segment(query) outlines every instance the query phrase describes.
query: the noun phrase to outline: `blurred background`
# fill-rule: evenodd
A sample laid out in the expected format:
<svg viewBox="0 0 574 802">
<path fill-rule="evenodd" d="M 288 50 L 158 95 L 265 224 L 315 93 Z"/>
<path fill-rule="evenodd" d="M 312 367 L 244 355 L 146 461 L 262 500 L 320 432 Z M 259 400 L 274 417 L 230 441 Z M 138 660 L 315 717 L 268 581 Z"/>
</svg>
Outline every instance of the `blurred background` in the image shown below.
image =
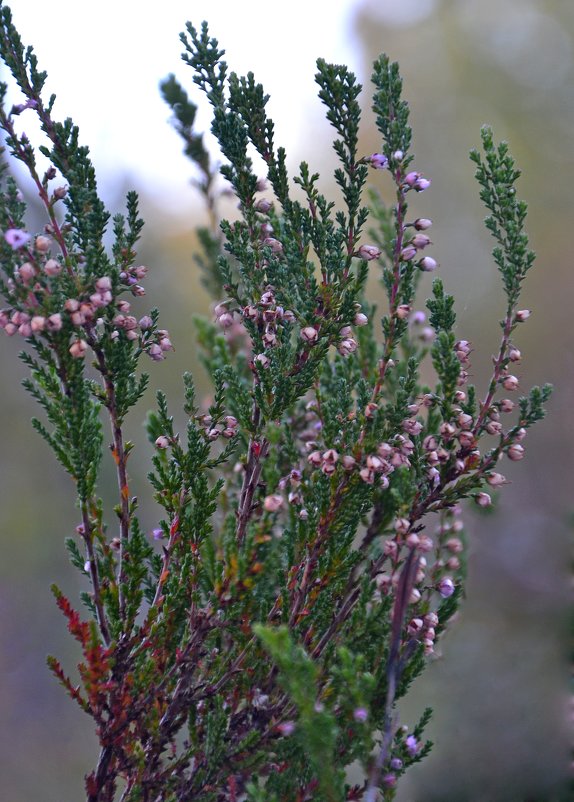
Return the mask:
<svg viewBox="0 0 574 802">
<path fill-rule="evenodd" d="M 340 0 L 275 4 L 246 0 L 240 3 L 172 0 L 157 8 L 130 0 L 84 4 L 66 0 L 13 0 L 12 11 L 25 43 L 34 43 L 41 67 L 49 72 L 48 90 L 57 92 L 56 118 L 73 117 L 92 153 L 104 198 L 113 214 L 122 209 L 126 188 L 140 191 L 146 225 L 139 257 L 150 269 L 140 313 L 157 304 L 177 349 L 164 363 L 151 365 L 152 390 L 133 415 L 131 436 L 142 443 L 142 423 L 156 387 L 167 389 L 174 413 L 181 396 L 180 373 L 191 368 L 203 393 L 209 391 L 197 357 L 191 315 L 210 311 L 192 256 L 196 243 L 194 228 L 206 220 L 197 192 L 190 184 L 195 170 L 184 158 L 158 91 L 159 80 L 174 71 L 200 105 L 199 129 L 209 127 L 209 112 L 193 88 L 190 70 L 179 61 L 178 33 L 189 18 L 197 25 L 206 18 L 237 73 L 253 70 L 272 96 L 268 109 L 276 122 L 276 139 L 288 149 L 292 171 L 302 157 L 322 173 L 323 189 L 330 192 L 335 159 L 313 80 L 315 57 L 349 64 L 365 84 L 362 151 L 367 155 L 381 146 L 369 107 L 371 63 L 382 50 L 401 63 L 405 96 L 411 103 L 416 168 L 432 179 L 432 189 L 417 197 L 412 212 L 433 218 L 433 250 L 447 287 L 457 298 L 459 336 L 475 344 L 473 371 L 477 386 L 484 386 L 497 342 L 503 303 L 467 150 L 478 143 L 482 123 L 492 123 L 497 138 L 507 139 L 524 175 L 518 186 L 530 209 L 528 229 L 539 260 L 526 282 L 522 306 L 534 312 L 515 339 L 524 356 L 519 375 L 523 389 L 548 381 L 556 384 L 547 419 L 526 440 L 527 460 L 503 466 L 509 480 L 495 516 L 469 515 L 471 550 L 467 601 L 442 646 L 442 657 L 431 664 L 401 708 L 402 721 L 413 725 L 426 705 L 436 708 L 429 734 L 436 744 L 431 756 L 402 781 L 398 802 L 549 802 L 569 799 L 566 784 L 572 733 L 568 714 L 568 630 L 570 541 L 573 512 L 572 469 L 574 373 L 571 325 L 574 283 L 570 234 L 574 212 L 574 3 L 554 0 Z M 10 802 L 60 802 L 83 799 L 83 775 L 93 767 L 97 751 L 90 721 L 66 698 L 45 667 L 45 654 L 56 653 L 70 669 L 77 657 L 48 589 L 54 580 L 74 599 L 82 587 L 66 560 L 63 543 L 77 524 L 73 490 L 28 422 L 37 411 L 19 386 L 24 372 L 16 357 L 17 342 L 1 339 L 0 450 L 0 797 Z M 143 497 L 150 450 L 143 443 L 132 463 L 132 491 Z M 145 505 L 144 524 L 150 530 L 157 512 Z M 29 112 L 21 117 L 32 140 L 35 136 Z M 111 498 L 111 472 L 103 483 L 104 498 Z M 15 172 L 24 192 L 32 192 L 23 174 Z M 389 188 L 384 176 L 376 176 L 383 195 Z"/>
</svg>

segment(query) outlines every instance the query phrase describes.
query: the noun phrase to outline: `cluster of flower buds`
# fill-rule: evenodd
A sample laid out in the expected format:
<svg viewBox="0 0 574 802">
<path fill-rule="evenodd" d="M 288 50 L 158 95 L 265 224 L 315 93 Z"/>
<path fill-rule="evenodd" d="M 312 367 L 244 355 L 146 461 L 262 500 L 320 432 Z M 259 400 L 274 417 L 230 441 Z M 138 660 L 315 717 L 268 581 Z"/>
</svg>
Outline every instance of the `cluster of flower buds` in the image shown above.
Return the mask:
<svg viewBox="0 0 574 802">
<path fill-rule="evenodd" d="M 290 505 L 301 506 L 303 505 L 303 498 L 301 493 L 302 475 L 301 469 L 293 468 L 287 475 L 282 477 L 278 484 L 278 489 L 282 491 L 288 489 L 287 501 Z M 306 510 L 303 515 L 299 517 L 306 517 Z"/>
<path fill-rule="evenodd" d="M 407 632 L 410 637 L 419 641 L 423 644 L 425 654 L 429 655 L 434 653 L 434 647 L 436 635 L 436 628 L 439 622 L 438 615 L 434 612 L 430 612 L 422 616 L 413 617 L 409 622 L 407 626 Z"/>
<path fill-rule="evenodd" d="M 418 257 L 421 251 L 432 243 L 428 235 L 423 232 L 432 226 L 432 220 L 425 218 L 419 218 L 411 224 L 415 229 L 417 233 L 408 241 L 402 249 L 400 254 L 403 261 L 411 261 Z M 437 268 L 437 261 L 428 255 L 418 259 L 416 263 L 420 270 L 424 272 L 432 272 Z"/>
<path fill-rule="evenodd" d="M 130 288 L 131 292 L 136 296 L 141 296 L 145 295 L 145 290 L 140 283 L 145 277 L 148 271 L 146 266 L 140 265 L 142 266 L 133 266 L 124 270 L 120 274 L 120 280 L 122 284 Z"/>
<path fill-rule="evenodd" d="M 212 416 L 208 414 L 204 414 L 197 418 L 198 423 L 205 431 L 207 439 L 213 441 L 221 436 L 227 439 L 235 437 L 238 431 L 238 421 L 234 416 L 230 415 L 225 416 L 222 421 L 214 421 Z"/>
<path fill-rule="evenodd" d="M 405 190 L 413 189 L 418 192 L 424 191 L 430 187 L 431 183 L 430 179 L 425 179 L 421 172 L 413 171 L 407 174 L 404 179 L 403 186 Z"/>
</svg>

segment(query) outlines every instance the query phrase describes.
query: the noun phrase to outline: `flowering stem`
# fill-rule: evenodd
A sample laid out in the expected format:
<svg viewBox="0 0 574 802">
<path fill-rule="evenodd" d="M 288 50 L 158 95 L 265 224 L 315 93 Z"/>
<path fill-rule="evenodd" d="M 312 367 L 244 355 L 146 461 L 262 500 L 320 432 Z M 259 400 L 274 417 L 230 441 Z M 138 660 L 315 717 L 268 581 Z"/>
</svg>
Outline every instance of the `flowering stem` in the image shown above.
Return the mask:
<svg viewBox="0 0 574 802">
<path fill-rule="evenodd" d="M 248 523 L 253 510 L 253 499 L 260 477 L 262 466 L 261 461 L 268 454 L 269 444 L 265 438 L 257 438 L 257 432 L 260 424 L 261 416 L 258 406 L 254 404 L 252 416 L 253 434 L 250 438 L 246 465 L 237 514 L 237 523 L 236 534 L 238 545 L 242 544 L 244 540 Z"/>
<path fill-rule="evenodd" d="M 511 305 L 508 309 L 499 350 L 497 357 L 495 361 L 492 375 L 487 395 L 481 405 L 480 410 L 475 424 L 472 432 L 476 435 L 480 432 L 483 424 L 490 410 L 491 405 L 497 389 L 504 365 L 514 321 L 515 305 Z"/>
</svg>

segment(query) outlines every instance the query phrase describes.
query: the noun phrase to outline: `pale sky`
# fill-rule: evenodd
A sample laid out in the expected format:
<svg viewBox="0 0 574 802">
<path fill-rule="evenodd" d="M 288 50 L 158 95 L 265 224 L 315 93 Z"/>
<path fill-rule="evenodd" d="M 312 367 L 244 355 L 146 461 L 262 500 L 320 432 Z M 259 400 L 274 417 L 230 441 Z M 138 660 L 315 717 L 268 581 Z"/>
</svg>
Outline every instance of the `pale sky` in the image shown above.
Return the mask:
<svg viewBox="0 0 574 802">
<path fill-rule="evenodd" d="M 56 92 L 55 119 L 71 116 L 79 126 L 82 144 L 88 144 L 103 188 L 118 171 L 138 176 L 148 190 L 162 193 L 167 203 L 177 206 L 184 192 L 189 197 L 190 163 L 182 156 L 180 141 L 169 125 L 169 110 L 160 97 L 157 85 L 164 76 L 173 71 L 195 100 L 201 95 L 192 82 L 192 70 L 179 59 L 182 49 L 178 34 L 190 19 L 197 28 L 205 18 L 209 23 L 211 32 L 225 49 L 230 68 L 241 74 L 251 69 L 272 96 L 269 108 L 277 126 L 279 141 L 290 149 L 300 135 L 310 103 L 317 103 L 313 78 L 317 56 L 354 66 L 353 42 L 349 34 L 352 11 L 362 0 L 330 0 L 326 2 L 295 0 L 279 4 L 252 0 L 215 2 L 204 0 L 166 0 L 162 3 L 144 3 L 133 0 L 100 0 L 96 3 L 73 0 L 11 0 L 12 15 L 25 44 L 33 44 L 41 68 L 48 71 L 48 92 Z M 20 126 L 34 140 L 36 130 L 30 110 L 20 117 Z M 205 103 L 199 121 L 200 130 L 209 128 L 209 109 Z"/>
</svg>

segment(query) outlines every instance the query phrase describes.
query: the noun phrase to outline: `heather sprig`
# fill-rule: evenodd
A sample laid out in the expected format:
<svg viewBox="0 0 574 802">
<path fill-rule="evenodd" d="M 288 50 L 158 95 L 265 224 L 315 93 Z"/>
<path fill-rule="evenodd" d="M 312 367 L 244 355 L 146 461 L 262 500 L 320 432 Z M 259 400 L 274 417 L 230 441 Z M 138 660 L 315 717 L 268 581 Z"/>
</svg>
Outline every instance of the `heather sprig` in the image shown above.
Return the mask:
<svg viewBox="0 0 574 802">
<path fill-rule="evenodd" d="M 335 139 L 337 199 L 319 191 L 319 176 L 304 160 L 293 177 L 266 108 L 268 96 L 254 76 L 231 73 L 206 23 L 182 33 L 183 58 L 212 107 L 212 130 L 221 150 L 224 191 L 201 135 L 194 131 L 196 104 L 172 75 L 161 86 L 188 155 L 201 173 L 197 184 L 211 219 L 200 232 L 202 277 L 214 300 L 212 321 L 197 321 L 197 336 L 214 391 L 207 408 L 197 402 L 192 376 L 184 375 L 185 432 L 178 432 L 164 392 L 146 421 L 154 452 L 148 488 L 133 489 L 127 459 L 136 446 L 125 439 L 124 424 L 148 386 L 141 359 L 161 360 L 174 347 L 155 310 L 136 318 L 147 267 L 139 265 L 136 250 L 142 227 L 136 193 L 127 193 L 125 214 L 111 217 L 99 196 L 94 169 L 72 120 L 54 121 L 55 98 L 42 100 L 44 79 L 32 50 L 22 45 L 7 8 L 0 3 L 0 52 L 24 95 L 25 103 L 0 112 L 8 152 L 27 167 L 43 205 L 47 224 L 40 234 L 27 231 L 25 203 L 4 165 L 0 198 L 2 329 L 27 343 L 22 358 L 31 373 L 24 386 L 42 406 L 47 422 L 33 422 L 76 485 L 81 519 L 67 545 L 71 561 L 87 582 L 85 621 L 58 588 L 53 594 L 83 652 L 78 687 L 53 656 L 48 665 L 67 692 L 94 721 L 101 748 L 97 766 L 85 777 L 88 802 L 155 800 L 206 802 L 393 799 L 400 776 L 430 750 L 424 735 L 430 709 L 412 727 L 399 723 L 396 705 L 438 650 L 438 643 L 463 595 L 467 546 L 461 501 L 490 506 L 490 490 L 507 482 L 497 468 L 500 458 L 523 459 L 526 430 L 543 416 L 548 386 L 512 402 L 520 381 L 511 371 L 522 355 L 510 337 L 530 313 L 518 308 L 522 281 L 533 260 L 523 228 L 527 208 L 515 196 L 516 169 L 505 144 L 496 146 L 488 129 L 483 132 L 484 156 L 472 152 L 507 300 L 501 345 L 484 399 L 469 382 L 473 346 L 456 333 L 455 301 L 435 278 L 426 314 L 416 307 L 420 278 L 438 265 L 426 252 L 432 220 L 409 216 L 409 193 L 428 191 L 431 181 L 413 167 L 412 135 L 398 67 L 382 55 L 373 66 L 373 108 L 381 138 L 380 153 L 358 152 L 362 88 L 348 68 L 318 59 L 316 81 Z M 113 524 L 97 492 L 107 417 L 118 484 Z M 42 177 L 37 171 L 35 147 L 18 130 L 18 115 L 37 113 L 47 144 L 39 148 L 52 164 Z M 377 268 L 388 302 L 380 327 L 365 289 L 371 267 Z M 366 187 L 370 170 L 384 171 L 395 199 L 389 207 Z M 137 498 L 150 489 L 158 507 L 156 520 L 140 521 Z M 218 198 L 231 191 L 239 202 L 237 220 L 220 220 Z M 358 761 L 364 780 L 351 787 L 345 770 Z M 420 366 L 430 358 L 435 386 L 423 384 Z M 257 176 L 253 148 L 267 171 Z M 109 249 L 104 240 L 111 219 L 113 240 Z"/>
</svg>

